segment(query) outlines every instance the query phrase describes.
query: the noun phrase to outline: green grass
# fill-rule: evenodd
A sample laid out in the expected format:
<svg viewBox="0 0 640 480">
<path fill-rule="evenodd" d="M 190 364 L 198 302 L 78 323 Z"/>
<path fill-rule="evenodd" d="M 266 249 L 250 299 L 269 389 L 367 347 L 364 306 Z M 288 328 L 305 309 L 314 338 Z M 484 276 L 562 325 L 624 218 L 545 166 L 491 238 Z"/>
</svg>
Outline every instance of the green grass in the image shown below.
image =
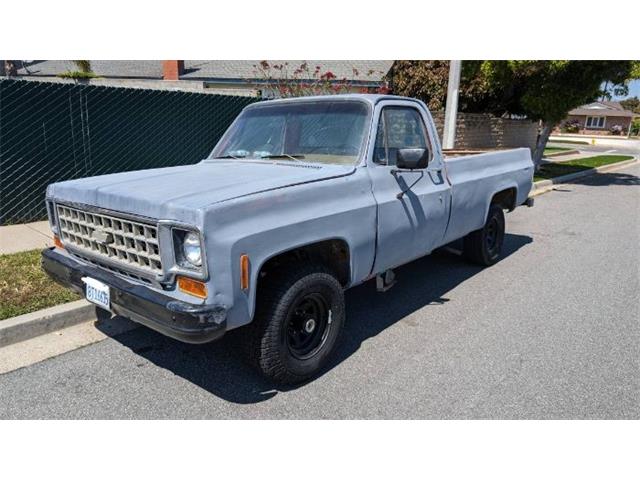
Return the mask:
<svg viewBox="0 0 640 480">
<path fill-rule="evenodd" d="M 573 148 L 567 147 L 559 147 L 549 146 L 544 149 L 543 155 L 544 154 L 545 155 L 559 152 L 563 151 L 567 151 L 574 150 Z"/>
<path fill-rule="evenodd" d="M 593 157 L 581 159 L 577 159 L 565 162 L 548 163 L 541 165 L 540 169 L 534 176 L 534 181 L 538 181 L 561 176 L 601 166 L 628 160 L 633 158 L 632 156 L 620 155 L 602 155 Z"/>
<path fill-rule="evenodd" d="M 40 265 L 41 250 L 32 250 L 13 254 L 0 255 L 0 320 L 79 299 L 78 295 L 58 285 L 45 274 Z"/>
<path fill-rule="evenodd" d="M 549 140 L 550 143 L 554 143 L 573 144 L 580 144 L 589 145 L 590 143 L 589 141 L 583 140 L 568 140 L 563 139 L 561 140 Z"/>
</svg>

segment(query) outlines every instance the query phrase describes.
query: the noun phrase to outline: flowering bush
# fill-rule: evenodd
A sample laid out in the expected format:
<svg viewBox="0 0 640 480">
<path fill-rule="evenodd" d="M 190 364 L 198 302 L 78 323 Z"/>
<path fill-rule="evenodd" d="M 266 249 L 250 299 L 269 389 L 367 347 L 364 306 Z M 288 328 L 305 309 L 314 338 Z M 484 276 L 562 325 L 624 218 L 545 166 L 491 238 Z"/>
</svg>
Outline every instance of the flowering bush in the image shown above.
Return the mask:
<svg viewBox="0 0 640 480">
<path fill-rule="evenodd" d="M 306 61 L 295 68 L 290 67 L 289 63 L 273 64 L 264 60 L 253 66 L 254 70 L 254 77 L 261 81 L 255 84 L 255 88 L 262 90 L 279 97 L 292 97 L 316 95 L 324 95 L 346 93 L 353 91 L 355 82 L 360 76 L 358 69 L 353 68 L 353 79 L 339 78 L 330 70 L 324 71 L 318 64 L 312 69 Z M 360 93 L 389 93 L 390 89 L 386 85 L 372 89 L 365 87 L 360 89 Z M 377 72 L 371 70 L 366 73 L 367 78 Z"/>
<path fill-rule="evenodd" d="M 624 131 L 623 127 L 620 125 L 613 125 L 610 129 L 610 133 L 613 135 L 622 135 Z"/>
<path fill-rule="evenodd" d="M 568 120 L 568 121 L 564 123 L 561 129 L 562 132 L 567 133 L 578 133 L 581 127 L 581 123 L 577 120 Z"/>
</svg>

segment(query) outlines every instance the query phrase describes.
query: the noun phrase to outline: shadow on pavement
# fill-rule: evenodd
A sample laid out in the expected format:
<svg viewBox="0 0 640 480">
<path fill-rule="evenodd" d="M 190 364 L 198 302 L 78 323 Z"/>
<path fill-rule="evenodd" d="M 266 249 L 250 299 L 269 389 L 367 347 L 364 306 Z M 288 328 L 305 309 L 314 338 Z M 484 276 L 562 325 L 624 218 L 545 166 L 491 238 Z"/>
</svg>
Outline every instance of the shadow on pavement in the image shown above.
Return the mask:
<svg viewBox="0 0 640 480">
<path fill-rule="evenodd" d="M 589 186 L 599 186 L 622 185 L 627 185 L 636 186 L 640 185 L 640 177 L 631 174 L 620 172 L 610 172 L 606 173 L 599 173 L 585 177 L 579 178 L 571 181 L 570 184 L 577 184 Z"/>
<path fill-rule="evenodd" d="M 374 281 L 369 281 L 346 292 L 347 320 L 340 343 L 331 362 L 320 376 L 338 365 L 357 351 L 363 342 L 375 336 L 410 314 L 426 306 L 439 305 L 449 301 L 445 294 L 483 269 L 467 263 L 457 255 L 442 250 L 397 269 L 397 285 L 386 293 L 376 293 Z M 236 403 L 256 403 L 269 399 L 279 392 L 301 387 L 283 388 L 274 385 L 245 364 L 233 341 L 225 338 L 218 342 L 202 345 L 188 345 L 163 336 L 142 326 L 132 331 L 111 337 L 135 353 L 162 368 L 166 369 L 221 398 Z M 503 259 L 533 240 L 527 236 L 506 234 L 503 249 Z"/>
</svg>

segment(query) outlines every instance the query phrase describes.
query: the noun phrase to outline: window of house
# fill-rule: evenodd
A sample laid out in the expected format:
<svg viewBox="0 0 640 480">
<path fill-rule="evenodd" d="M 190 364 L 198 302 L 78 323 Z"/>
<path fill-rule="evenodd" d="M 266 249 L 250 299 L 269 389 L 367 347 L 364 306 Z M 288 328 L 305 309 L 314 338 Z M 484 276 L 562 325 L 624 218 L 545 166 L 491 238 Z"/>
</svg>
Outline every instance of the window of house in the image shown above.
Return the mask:
<svg viewBox="0 0 640 480">
<path fill-rule="evenodd" d="M 607 117 L 599 117 L 591 116 L 586 118 L 586 127 L 589 128 L 604 128 L 605 122 L 605 118 Z"/>
<path fill-rule="evenodd" d="M 379 122 L 374 151 L 374 162 L 386 165 L 396 165 L 397 151 L 402 148 L 423 148 L 428 149 L 426 130 L 420 114 L 415 108 L 407 107 L 386 107 L 382 110 L 382 114 Z"/>
</svg>

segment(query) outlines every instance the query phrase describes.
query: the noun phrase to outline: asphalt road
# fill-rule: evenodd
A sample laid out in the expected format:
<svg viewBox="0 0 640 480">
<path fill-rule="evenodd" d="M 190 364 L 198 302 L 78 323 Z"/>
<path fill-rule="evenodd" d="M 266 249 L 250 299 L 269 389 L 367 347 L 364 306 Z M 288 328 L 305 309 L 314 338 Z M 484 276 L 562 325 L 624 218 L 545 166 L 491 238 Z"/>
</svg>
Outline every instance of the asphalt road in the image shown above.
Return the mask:
<svg viewBox="0 0 640 480">
<path fill-rule="evenodd" d="M 318 378 L 295 389 L 277 390 L 246 367 L 228 342 L 196 347 L 176 342 L 141 328 L 0 376 L 0 418 L 440 418 L 640 418 L 640 167 L 589 178 L 537 198 L 535 208 L 521 208 L 508 215 L 505 259 L 484 271 L 449 253 L 437 253 L 397 270 L 399 283 L 387 293 L 377 294 L 371 281 L 348 292 L 348 325 L 335 362 Z"/>
</svg>

